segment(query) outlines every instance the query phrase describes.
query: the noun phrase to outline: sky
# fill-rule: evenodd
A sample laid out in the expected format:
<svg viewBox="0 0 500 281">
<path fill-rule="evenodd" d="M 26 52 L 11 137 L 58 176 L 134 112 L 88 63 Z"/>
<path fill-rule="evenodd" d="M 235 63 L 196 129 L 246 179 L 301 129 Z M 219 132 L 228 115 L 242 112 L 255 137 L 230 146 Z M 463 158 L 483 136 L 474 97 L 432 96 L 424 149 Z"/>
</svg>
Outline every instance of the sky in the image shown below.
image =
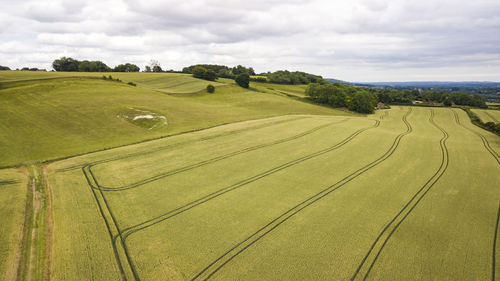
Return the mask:
<svg viewBox="0 0 500 281">
<path fill-rule="evenodd" d="M 0 0 L 0 64 L 11 68 L 34 67 L 50 69 L 53 59 L 66 56 L 82 60 L 100 60 L 112 67 L 121 63 L 132 62 L 143 68 L 153 60 L 159 61 L 162 68 L 180 70 L 185 66 L 201 63 L 251 66 L 258 72 L 282 70 L 298 70 L 338 79 L 357 82 L 392 81 L 500 81 L 500 0 L 351 0 L 347 1 L 331 0 L 255 0 L 251 1 L 193 0 L 134 0 Z"/>
</svg>

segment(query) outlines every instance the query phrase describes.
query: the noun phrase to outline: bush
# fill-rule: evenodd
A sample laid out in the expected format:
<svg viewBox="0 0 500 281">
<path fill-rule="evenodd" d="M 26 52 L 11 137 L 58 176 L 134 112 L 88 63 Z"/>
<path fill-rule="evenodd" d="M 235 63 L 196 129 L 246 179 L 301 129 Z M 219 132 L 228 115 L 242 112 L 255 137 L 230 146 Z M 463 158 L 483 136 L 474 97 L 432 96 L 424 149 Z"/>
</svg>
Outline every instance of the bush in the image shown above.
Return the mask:
<svg viewBox="0 0 500 281">
<path fill-rule="evenodd" d="M 127 84 L 132 86 L 136 86 L 137 85 L 133 82 L 128 82 Z"/>
<path fill-rule="evenodd" d="M 205 68 L 200 66 L 195 66 L 192 71 L 193 77 L 203 79 L 206 72 L 206 70 Z"/>
<path fill-rule="evenodd" d="M 212 84 L 208 84 L 206 88 L 208 93 L 213 93 L 215 92 L 215 88 Z"/>
<path fill-rule="evenodd" d="M 203 75 L 203 79 L 211 81 L 215 81 L 217 79 L 217 75 L 216 74 L 212 69 L 208 69 L 208 71 L 207 69 Z"/>
<path fill-rule="evenodd" d="M 243 73 L 238 75 L 237 75 L 235 79 L 236 83 L 240 86 L 244 88 L 249 88 L 250 77 L 248 73 Z"/>
</svg>

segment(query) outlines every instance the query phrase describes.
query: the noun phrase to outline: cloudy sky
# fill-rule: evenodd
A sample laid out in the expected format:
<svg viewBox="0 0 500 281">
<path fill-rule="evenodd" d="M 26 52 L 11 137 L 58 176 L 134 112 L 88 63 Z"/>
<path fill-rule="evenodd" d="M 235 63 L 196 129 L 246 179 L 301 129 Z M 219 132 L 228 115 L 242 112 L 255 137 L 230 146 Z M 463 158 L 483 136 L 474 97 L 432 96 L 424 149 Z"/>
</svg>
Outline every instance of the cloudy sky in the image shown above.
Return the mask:
<svg viewBox="0 0 500 281">
<path fill-rule="evenodd" d="M 78 59 L 101 60 L 111 66 L 126 62 L 136 63 L 142 68 L 152 59 L 159 61 L 164 69 L 180 69 L 184 66 L 200 63 L 253 66 L 258 73 L 282 69 L 299 70 L 350 81 L 421 81 L 425 80 L 470 81 L 500 81 L 500 0 L 352 0 L 348 1 L 332 0 L 255 0 L 251 1 L 195 0 L 33 0 L 0 0 L 0 64 L 19 69 L 23 66 L 49 68 L 55 57 L 70 56 Z"/>
</svg>

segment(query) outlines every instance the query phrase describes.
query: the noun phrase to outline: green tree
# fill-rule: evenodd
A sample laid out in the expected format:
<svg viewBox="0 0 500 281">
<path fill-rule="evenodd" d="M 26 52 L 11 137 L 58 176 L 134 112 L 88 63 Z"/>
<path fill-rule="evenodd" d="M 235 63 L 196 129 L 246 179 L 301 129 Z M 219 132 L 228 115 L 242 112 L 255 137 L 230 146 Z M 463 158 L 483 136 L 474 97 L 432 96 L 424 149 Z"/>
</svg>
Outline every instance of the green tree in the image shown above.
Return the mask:
<svg viewBox="0 0 500 281">
<path fill-rule="evenodd" d="M 0 64 L 0 70 L 12 70 L 10 68 L 6 66 L 1 66 Z"/>
<path fill-rule="evenodd" d="M 249 88 L 250 77 L 248 73 L 242 73 L 238 75 L 237 75 L 235 79 L 236 83 L 240 86 L 244 88 Z"/>
<path fill-rule="evenodd" d="M 140 69 L 137 65 L 129 63 L 125 63 L 127 64 L 121 64 L 117 66 L 112 70 L 115 72 L 139 72 L 140 70 Z"/>
<path fill-rule="evenodd" d="M 207 71 L 204 67 L 200 66 L 195 66 L 192 71 L 193 77 L 197 78 L 204 79 L 205 74 Z"/>
<path fill-rule="evenodd" d="M 84 60 L 79 63 L 78 70 L 80 72 L 107 72 L 111 70 L 106 64 L 100 61 L 90 61 Z"/>
<path fill-rule="evenodd" d="M 75 72 L 79 70 L 79 61 L 75 59 L 68 57 L 62 57 L 59 59 L 57 59 L 53 61 L 52 66 L 53 67 L 55 71 L 60 71 Z"/>
<path fill-rule="evenodd" d="M 203 79 L 211 81 L 215 81 L 217 78 L 217 76 L 213 69 L 207 69 L 203 75 Z"/>
<path fill-rule="evenodd" d="M 354 94 L 350 103 L 349 108 L 351 110 L 362 113 L 373 113 L 375 105 L 376 100 L 372 94 L 364 90 L 360 90 Z"/>
</svg>

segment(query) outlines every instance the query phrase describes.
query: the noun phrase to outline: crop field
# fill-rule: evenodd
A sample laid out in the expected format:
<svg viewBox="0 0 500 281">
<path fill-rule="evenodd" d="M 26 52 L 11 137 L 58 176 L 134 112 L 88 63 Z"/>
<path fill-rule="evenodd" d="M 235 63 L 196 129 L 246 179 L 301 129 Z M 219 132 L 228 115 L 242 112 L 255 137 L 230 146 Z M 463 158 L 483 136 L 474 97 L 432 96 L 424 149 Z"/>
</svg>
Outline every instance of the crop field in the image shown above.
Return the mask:
<svg viewBox="0 0 500 281">
<path fill-rule="evenodd" d="M 471 109 L 481 120 L 482 121 L 485 123 L 489 122 L 500 123 L 500 112 L 499 110 L 495 110 L 475 109 Z"/>
<path fill-rule="evenodd" d="M 47 166 L 47 175 L 52 191 L 54 227 L 52 280 L 500 280 L 500 256 L 497 248 L 500 194 L 500 138 L 472 125 L 465 112 L 459 109 L 404 107 L 394 107 L 367 117 L 297 114 L 271 117 L 239 122 L 57 161 Z"/>
<path fill-rule="evenodd" d="M 0 235 L 0 278 L 3 277 L 7 280 L 15 280 L 16 272 L 18 269 L 16 265 L 21 257 L 21 242 L 24 219 L 24 214 L 27 194 L 26 190 L 27 182 L 24 171 L 16 169 L 2 169 L 0 172 L 0 216 L 1 220 Z"/>
</svg>

